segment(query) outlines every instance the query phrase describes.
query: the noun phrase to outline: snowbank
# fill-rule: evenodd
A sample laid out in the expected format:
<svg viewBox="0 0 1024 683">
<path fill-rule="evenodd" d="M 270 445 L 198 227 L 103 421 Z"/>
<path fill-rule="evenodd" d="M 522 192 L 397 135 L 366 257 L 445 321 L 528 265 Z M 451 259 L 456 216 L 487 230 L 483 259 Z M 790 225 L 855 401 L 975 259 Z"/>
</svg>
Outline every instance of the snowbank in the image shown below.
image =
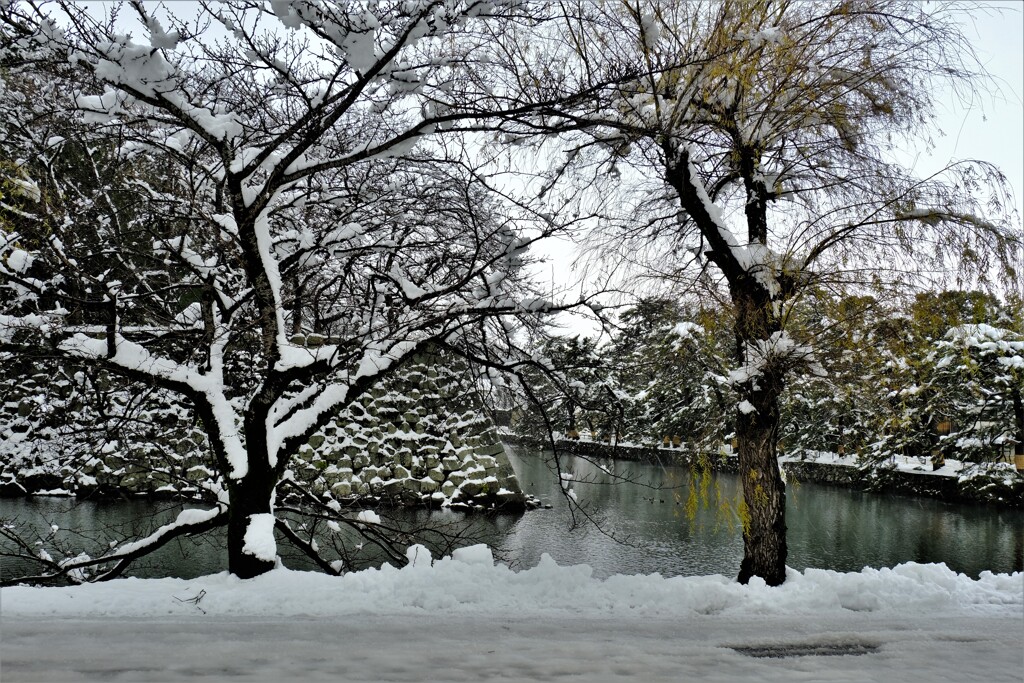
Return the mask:
<svg viewBox="0 0 1024 683">
<path fill-rule="evenodd" d="M 388 567 L 337 577 L 280 569 L 246 582 L 222 573 L 197 579 L 132 579 L 68 588 L 12 588 L 2 590 L 3 639 L 0 644 L 5 680 L 81 683 L 121 681 L 312 682 L 449 681 L 635 683 L 807 681 L 899 681 L 909 683 L 1020 681 L 1024 576 L 984 574 L 976 581 L 940 565 L 910 564 L 846 574 L 820 570 L 792 571 L 784 587 L 742 586 L 725 577 L 614 576 L 599 581 L 587 566 L 561 567 L 546 556 L 537 567 L 517 572 L 496 564 L 483 545 L 460 550 L 453 557 L 432 562 L 425 548 L 410 548 L 413 564 L 401 570 Z"/>
<path fill-rule="evenodd" d="M 455 557 L 431 561 L 427 549 L 414 545 L 415 564 L 399 569 L 387 566 L 337 577 L 282 568 L 246 582 L 224 573 L 191 580 L 128 578 L 108 583 L 62 588 L 15 587 L 3 590 L 3 617 L 43 616 L 85 618 L 199 614 L 198 608 L 208 616 L 273 617 L 368 615 L 422 615 L 426 613 L 555 615 L 568 614 L 595 617 L 642 615 L 690 617 L 694 615 L 770 615 L 837 612 L 933 613 L 947 611 L 978 613 L 1021 613 L 1024 608 L 1024 578 L 1019 572 L 1011 575 L 984 572 L 978 580 L 953 572 L 944 565 L 903 564 L 891 569 L 865 569 L 855 574 L 822 570 L 790 571 L 786 584 L 772 589 L 756 581 L 745 587 L 722 575 L 665 578 L 659 575 L 613 576 L 603 580 L 593 578 L 590 566 L 559 566 L 546 554 L 536 567 L 517 572 L 494 562 L 484 545 L 456 551 Z"/>
</svg>

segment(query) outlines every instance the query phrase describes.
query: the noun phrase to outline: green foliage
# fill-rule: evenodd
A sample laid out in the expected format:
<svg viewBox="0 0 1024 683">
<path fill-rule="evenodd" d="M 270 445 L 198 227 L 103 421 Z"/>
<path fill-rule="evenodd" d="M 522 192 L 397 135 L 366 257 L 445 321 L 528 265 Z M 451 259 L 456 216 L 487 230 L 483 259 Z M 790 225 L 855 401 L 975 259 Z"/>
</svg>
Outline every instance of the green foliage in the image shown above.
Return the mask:
<svg viewBox="0 0 1024 683">
<path fill-rule="evenodd" d="M 534 390 L 545 398 L 542 402 L 552 428 L 564 434 L 576 432 L 590 438 L 658 445 L 666 438 L 679 437 L 695 450 L 716 454 L 732 426 L 731 412 L 736 400 L 721 382 L 730 337 L 719 313 L 695 306 L 685 306 L 666 298 L 646 299 L 623 313 L 609 343 L 599 347 L 595 339 L 580 337 L 551 339 L 544 344 L 544 353 L 558 375 L 535 377 Z M 541 428 L 538 416 L 523 415 L 515 427 L 522 432 L 535 432 Z"/>
<path fill-rule="evenodd" d="M 780 443 L 782 452 L 820 451 L 859 456 L 866 465 L 897 455 L 928 458 L 936 453 L 968 462 L 1000 461 L 1015 442 L 1024 442 L 1024 417 L 1018 413 L 1024 374 L 1024 340 L 1020 307 L 981 292 L 946 291 L 922 293 L 904 304 L 884 305 L 870 296 L 832 297 L 822 295 L 803 300 L 788 313 L 789 329 L 816 329 L 815 357 L 827 371 L 823 374 L 797 373 L 782 397 Z M 650 299 L 624 312 L 611 342 L 598 349 L 591 339 L 564 340 L 552 358 L 583 393 L 563 401 L 557 429 L 569 431 L 568 405 L 579 428 L 592 429 L 595 438 L 616 430 L 621 439 L 659 446 L 665 437 L 678 436 L 694 453 L 714 455 L 730 437 L 738 399 L 725 379 L 731 343 L 728 318 L 722 311 L 683 305 L 668 299 Z M 949 434 L 939 434 L 940 422 L 950 422 Z"/>
<path fill-rule="evenodd" d="M 784 439 L 790 448 L 858 454 L 870 462 L 882 461 L 893 455 L 927 458 L 938 452 L 947 457 L 974 462 L 1000 460 L 1009 444 L 1021 438 L 1014 411 L 1014 395 L 1020 391 L 1021 335 L 1014 331 L 1013 308 L 982 292 L 924 292 L 905 305 L 882 306 L 872 299 L 846 299 L 822 304 L 833 317 L 834 326 L 818 343 L 829 376 L 795 378 L 784 405 Z M 949 423 L 949 434 L 940 433 L 941 423 Z"/>
</svg>

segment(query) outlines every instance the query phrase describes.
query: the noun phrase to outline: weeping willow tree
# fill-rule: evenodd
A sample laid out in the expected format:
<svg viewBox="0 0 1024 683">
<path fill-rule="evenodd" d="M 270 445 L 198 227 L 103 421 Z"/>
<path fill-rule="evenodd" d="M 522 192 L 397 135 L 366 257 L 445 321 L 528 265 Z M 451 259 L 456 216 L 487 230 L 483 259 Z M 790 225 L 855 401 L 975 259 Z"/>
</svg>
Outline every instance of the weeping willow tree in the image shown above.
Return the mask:
<svg viewBox="0 0 1024 683">
<path fill-rule="evenodd" d="M 897 151 L 936 135 L 935 94 L 949 88 L 964 96 L 984 86 L 986 77 L 960 28 L 961 7 L 892 0 L 679 2 L 647 0 L 595 3 L 581 1 L 564 13 L 564 60 L 597 81 L 610 71 L 625 75 L 617 85 L 599 88 L 589 107 L 552 111 L 546 123 L 563 134 L 568 167 L 604 174 L 607 191 L 617 188 L 623 213 L 595 238 L 596 251 L 617 263 L 632 265 L 651 278 L 692 288 L 696 283 L 726 300 L 735 340 L 732 369 L 721 379 L 736 395 L 735 419 L 742 483 L 745 552 L 739 574 L 740 582 L 758 576 L 773 586 L 786 580 L 785 486 L 777 465 L 781 397 L 793 373 L 820 371 L 813 357 L 814 330 L 793 324 L 794 306 L 809 295 L 911 287 L 948 281 L 985 286 L 995 277 L 1011 283 L 1022 254 L 1019 221 L 1008 207 L 1006 181 L 998 169 L 982 161 L 962 160 L 924 178 L 897 162 Z"/>
</svg>

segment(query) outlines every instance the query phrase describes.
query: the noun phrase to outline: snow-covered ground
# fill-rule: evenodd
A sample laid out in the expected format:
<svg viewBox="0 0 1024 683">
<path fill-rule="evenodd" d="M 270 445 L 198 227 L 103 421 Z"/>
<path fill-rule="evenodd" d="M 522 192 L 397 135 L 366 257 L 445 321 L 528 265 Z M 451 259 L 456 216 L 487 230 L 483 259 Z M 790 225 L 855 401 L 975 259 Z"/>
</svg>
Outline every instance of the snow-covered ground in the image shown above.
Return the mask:
<svg viewBox="0 0 1024 683">
<path fill-rule="evenodd" d="M 336 577 L 281 569 L 247 582 L 222 574 L 193 579 L 128 579 L 70 588 L 8 588 L 1 593 L 0 681 L 481 681 L 951 681 L 1020 682 L 1024 673 L 1024 575 L 983 575 L 977 580 L 951 572 L 943 565 L 904 564 L 895 568 L 844 574 L 820 570 L 792 571 L 784 587 L 742 586 L 725 577 L 615 576 L 599 581 L 586 566 L 560 567 L 546 557 L 537 567 L 517 572 L 493 563 L 488 549 L 478 545 L 433 562 L 422 548 L 414 564 L 400 570 L 388 567 Z"/>
<path fill-rule="evenodd" d="M 985 471 L 1004 470 L 1008 474 L 1012 474 L 1014 470 L 1013 465 L 1007 462 L 989 463 L 984 466 L 952 459 L 945 459 L 944 464 L 937 470 L 933 468 L 930 458 L 892 455 L 880 467 L 889 467 L 899 471 L 941 477 L 954 477 L 959 478 L 971 474 Z M 803 451 L 796 454 L 787 454 L 780 457 L 780 462 L 796 462 L 805 461 L 857 468 L 863 465 L 856 455 L 842 455 L 825 451 Z"/>
</svg>

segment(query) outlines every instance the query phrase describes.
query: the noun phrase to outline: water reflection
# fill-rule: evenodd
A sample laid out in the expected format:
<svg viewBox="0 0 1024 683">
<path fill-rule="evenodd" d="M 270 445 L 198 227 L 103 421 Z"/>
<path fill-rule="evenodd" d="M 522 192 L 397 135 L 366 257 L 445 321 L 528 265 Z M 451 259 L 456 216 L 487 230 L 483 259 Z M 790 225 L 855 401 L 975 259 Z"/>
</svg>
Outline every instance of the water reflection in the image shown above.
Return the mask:
<svg viewBox="0 0 1024 683">
<path fill-rule="evenodd" d="M 528 515 L 508 534 L 524 567 L 534 565 L 545 551 L 561 563 L 588 563 L 598 576 L 635 572 L 690 575 L 716 573 L 734 576 L 742 557 L 742 537 L 733 511 L 740 493 L 736 475 L 712 475 L 707 494 L 689 515 L 686 504 L 691 496 L 690 472 L 679 467 L 603 460 L 592 463 L 579 458 L 563 457 L 562 466 L 592 484 L 574 483 L 578 498 L 590 504 L 596 515 L 603 518 L 605 529 L 634 543 L 632 547 L 618 545 L 596 529 L 586 528 L 566 533 L 570 519 L 557 483 L 544 461 L 550 455 L 524 452 L 512 457 L 523 487 L 554 505 L 552 510 Z M 866 566 L 885 567 L 909 561 L 946 563 L 951 569 L 976 577 L 981 571 L 1010 572 L 1024 569 L 1022 554 L 1022 519 L 1019 511 L 946 503 L 931 499 L 862 493 L 842 488 L 790 481 L 787 498 L 788 564 L 798 570 L 813 567 L 856 572 Z M 608 485 L 613 476 L 640 479 L 646 486 L 632 484 Z"/>
<path fill-rule="evenodd" d="M 601 578 L 616 573 L 659 573 L 666 575 L 736 574 L 742 555 L 742 541 L 733 510 L 738 497 L 738 481 L 734 475 L 713 475 L 702 488 L 692 489 L 689 471 L 671 466 L 604 460 L 593 462 L 570 456 L 562 457 L 562 470 L 573 472 L 575 494 L 600 527 L 585 523 L 571 530 L 572 516 L 547 461 L 551 454 L 524 451 L 510 454 L 524 489 L 553 506 L 523 515 L 469 515 L 448 511 L 397 511 L 393 516 L 404 524 L 447 523 L 465 532 L 465 543 L 484 541 L 498 548 L 501 558 L 517 568 L 535 566 L 545 552 L 561 564 L 589 564 Z M 854 572 L 865 566 L 892 566 L 904 561 L 945 562 L 950 568 L 976 577 L 982 571 L 1008 572 L 1022 569 L 1022 525 L 1019 511 L 950 504 L 928 499 L 876 495 L 792 481 L 788 490 L 789 565 L 797 569 L 815 567 Z M 173 518 L 180 507 L 143 501 L 79 503 L 67 499 L 37 498 L 2 501 L 4 518 L 31 519 L 42 528 L 54 522 L 64 529 L 91 529 L 89 536 L 97 549 L 132 534 L 145 533 Z M 227 566 L 223 535 L 207 535 L 206 540 L 179 539 L 130 571 L 136 576 L 194 576 L 221 571 Z M 279 544 L 287 567 L 309 568 L 308 561 Z M 356 557 L 362 567 L 379 563 L 381 556 L 368 547 Z M 19 570 L 8 560 L 0 571 L 10 576 Z"/>
</svg>

